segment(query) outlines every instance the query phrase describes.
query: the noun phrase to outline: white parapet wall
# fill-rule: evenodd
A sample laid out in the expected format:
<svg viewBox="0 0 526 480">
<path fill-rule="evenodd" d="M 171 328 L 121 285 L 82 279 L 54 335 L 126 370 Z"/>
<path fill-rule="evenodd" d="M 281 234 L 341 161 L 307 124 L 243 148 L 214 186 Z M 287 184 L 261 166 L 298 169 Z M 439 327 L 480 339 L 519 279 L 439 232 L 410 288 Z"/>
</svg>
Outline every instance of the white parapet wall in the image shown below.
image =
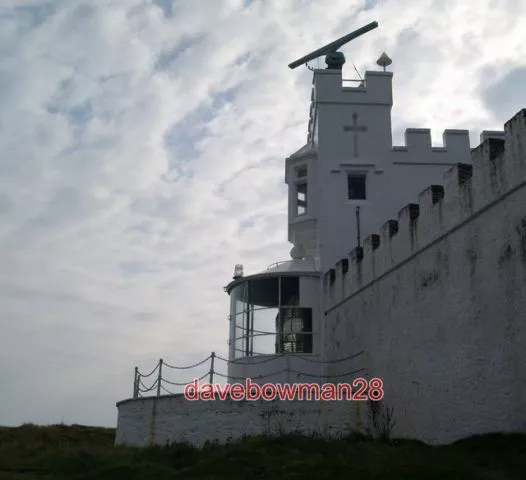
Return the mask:
<svg viewBox="0 0 526 480">
<path fill-rule="evenodd" d="M 320 435 L 328 438 L 348 435 L 354 431 L 362 431 L 367 421 L 365 403 L 357 401 L 317 401 L 313 400 L 269 401 L 262 400 L 250 401 L 219 400 L 203 401 L 188 401 L 183 394 L 124 400 L 118 403 L 118 418 L 115 444 L 141 447 L 179 443 L 187 443 L 197 446 L 201 446 L 208 442 L 224 443 L 247 436 L 295 433 Z"/>
<path fill-rule="evenodd" d="M 503 216 L 492 217 L 494 210 L 488 213 L 488 209 L 507 202 L 511 208 L 517 208 L 519 216 L 523 211 L 521 203 L 516 206 L 515 196 L 520 195 L 526 181 L 526 109 L 507 122 L 505 132 L 482 132 L 483 143 L 471 151 L 473 165 L 459 163 L 444 174 L 443 185 L 430 185 L 422 191 L 417 199 L 400 210 L 397 219 L 387 220 L 378 233 L 365 237 L 362 249 L 355 249 L 324 273 L 323 281 L 326 293 L 325 309 L 332 307 L 413 258 L 425 249 L 461 228 L 465 230 L 465 226 L 482 220 L 488 222 L 484 231 L 492 232 L 496 221 Z"/>
<path fill-rule="evenodd" d="M 472 150 L 473 165 L 458 165 L 446 173 L 443 185 L 430 185 L 415 202 L 401 209 L 397 219 L 389 220 L 378 233 L 365 239 L 363 245 L 324 274 L 325 311 L 324 360 L 340 358 L 357 349 L 365 350 L 363 365 L 371 375 L 384 379 L 384 407 L 394 410 L 394 436 L 416 438 L 432 444 L 448 443 L 467 436 L 492 432 L 526 432 L 526 110 L 522 110 L 505 124 L 505 132 L 485 132 L 481 146 Z M 330 364 L 325 374 L 332 373 Z"/>
</svg>

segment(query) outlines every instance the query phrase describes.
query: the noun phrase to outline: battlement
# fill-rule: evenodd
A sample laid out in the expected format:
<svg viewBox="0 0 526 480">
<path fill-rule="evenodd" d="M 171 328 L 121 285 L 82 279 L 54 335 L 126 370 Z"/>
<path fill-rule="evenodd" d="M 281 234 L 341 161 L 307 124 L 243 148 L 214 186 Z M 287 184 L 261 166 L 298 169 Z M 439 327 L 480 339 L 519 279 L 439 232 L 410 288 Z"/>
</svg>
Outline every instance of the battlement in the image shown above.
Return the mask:
<svg viewBox="0 0 526 480">
<path fill-rule="evenodd" d="M 443 147 L 432 147 L 431 129 L 415 128 L 407 128 L 404 135 L 405 139 L 405 146 L 394 146 L 392 151 L 394 164 L 406 164 L 428 162 L 446 163 L 463 156 L 469 151 L 470 147 L 469 130 L 445 129 L 442 136 Z"/>
<path fill-rule="evenodd" d="M 382 105 L 392 105 L 392 72 L 366 71 L 365 76 L 363 81 L 357 82 L 355 86 L 350 86 L 348 81 L 343 80 L 341 70 L 336 70 L 327 69 L 323 70 L 314 70 L 312 101 L 316 103 L 338 103 Z"/>
<path fill-rule="evenodd" d="M 431 246 L 505 198 L 526 187 L 526 109 L 523 109 L 505 124 L 504 132 L 482 132 L 480 145 L 471 151 L 473 165 L 457 164 L 445 172 L 443 185 L 430 185 L 421 192 L 416 202 L 408 204 L 400 210 L 396 219 L 388 219 L 377 233 L 371 234 L 364 239 L 363 245 L 353 250 L 324 275 L 325 307 L 329 309 L 368 286 Z M 429 129 L 410 129 L 406 134 L 407 149 L 431 149 Z M 445 149 L 455 144 L 465 148 L 466 134 L 462 131 L 446 131 L 444 135 Z M 431 270 L 429 277 L 421 280 L 430 283 L 436 281 Z"/>
</svg>

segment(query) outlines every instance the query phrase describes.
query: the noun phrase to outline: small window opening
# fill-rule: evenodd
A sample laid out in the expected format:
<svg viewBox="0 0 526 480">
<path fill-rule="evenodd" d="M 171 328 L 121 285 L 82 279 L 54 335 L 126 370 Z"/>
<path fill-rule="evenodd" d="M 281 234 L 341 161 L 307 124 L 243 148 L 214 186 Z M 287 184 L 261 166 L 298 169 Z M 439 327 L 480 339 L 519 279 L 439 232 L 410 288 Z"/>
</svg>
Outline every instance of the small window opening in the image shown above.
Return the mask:
<svg viewBox="0 0 526 480">
<path fill-rule="evenodd" d="M 300 167 L 297 171 L 297 178 L 302 178 L 307 177 L 307 172 L 308 174 L 307 168 L 305 165 L 304 167 Z"/>
<path fill-rule="evenodd" d="M 302 184 L 297 184 L 297 215 L 302 215 L 306 213 L 307 209 L 307 183 L 300 183 Z"/>
<path fill-rule="evenodd" d="M 360 174 L 348 174 L 348 199 L 353 200 L 366 200 L 366 175 Z"/>
</svg>

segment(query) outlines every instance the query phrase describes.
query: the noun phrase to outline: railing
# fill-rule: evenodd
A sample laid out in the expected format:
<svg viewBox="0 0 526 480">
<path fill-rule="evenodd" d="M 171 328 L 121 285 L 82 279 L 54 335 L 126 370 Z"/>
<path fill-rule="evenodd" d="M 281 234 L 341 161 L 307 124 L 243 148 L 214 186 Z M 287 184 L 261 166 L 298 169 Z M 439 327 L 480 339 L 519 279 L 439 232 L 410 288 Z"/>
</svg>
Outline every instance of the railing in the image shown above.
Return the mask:
<svg viewBox="0 0 526 480">
<path fill-rule="evenodd" d="M 256 366 L 264 363 L 268 363 L 284 357 L 297 358 L 309 363 L 315 363 L 320 365 L 335 364 L 356 358 L 362 355 L 365 352 L 361 351 L 353 355 L 339 359 L 322 361 L 308 356 L 304 356 L 296 354 L 273 355 L 269 358 L 265 358 L 254 361 L 257 357 L 246 357 L 241 359 L 229 360 L 218 355 L 213 352 L 206 358 L 194 364 L 186 366 L 175 366 L 167 363 L 161 358 L 154 369 L 147 374 L 141 373 L 137 367 L 135 367 L 133 388 L 133 399 L 144 398 L 147 393 L 156 392 L 147 396 L 160 396 L 164 394 L 173 395 L 176 394 L 168 389 L 170 386 L 183 387 L 191 383 L 196 378 L 200 381 L 208 377 L 208 383 L 213 384 L 214 375 L 229 380 L 244 380 L 249 376 L 241 377 L 234 377 L 215 371 L 215 364 L 216 360 L 221 361 L 227 364 L 241 364 L 247 367 Z M 166 369 L 175 370 L 191 370 L 207 363 L 209 362 L 208 370 L 202 376 L 194 378 L 185 382 L 175 382 L 162 377 Z M 293 373 L 321 380 L 347 376 L 356 374 L 366 370 L 362 368 L 334 375 L 319 375 L 287 368 L 267 374 L 250 376 L 250 378 L 258 380 L 284 373 Z M 146 379 L 151 377 L 157 372 L 155 381 L 149 386 L 145 385 L 142 379 Z M 247 363 L 247 359 L 252 360 Z"/>
<path fill-rule="evenodd" d="M 280 265 L 291 262 L 291 260 L 283 260 L 285 261 L 281 261 L 275 262 L 269 265 L 266 270 L 270 270 L 274 268 L 276 268 Z"/>
</svg>

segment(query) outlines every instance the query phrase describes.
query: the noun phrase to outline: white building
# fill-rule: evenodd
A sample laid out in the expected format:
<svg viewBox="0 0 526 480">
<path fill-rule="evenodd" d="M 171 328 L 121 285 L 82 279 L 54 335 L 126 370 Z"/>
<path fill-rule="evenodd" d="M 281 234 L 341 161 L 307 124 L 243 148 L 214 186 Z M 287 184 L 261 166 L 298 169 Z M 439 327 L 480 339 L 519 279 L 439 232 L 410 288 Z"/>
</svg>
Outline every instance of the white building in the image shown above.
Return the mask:
<svg viewBox="0 0 526 480">
<path fill-rule="evenodd" d="M 244 276 L 241 265 L 236 265 L 234 279 L 225 287 L 231 299 L 228 376 L 230 384 L 248 378 L 257 383 L 350 382 L 357 377 L 383 379 L 384 397 L 379 401 L 360 402 L 300 401 L 266 402 L 209 401 L 189 402 L 180 395 L 163 395 L 141 398 L 137 395 L 120 403 L 116 443 L 140 446 L 185 440 L 195 444 L 263 433 L 293 431 L 339 434 L 354 430 L 416 439 L 435 444 L 448 443 L 472 434 L 526 430 L 526 108 L 518 113 L 498 132 L 482 132 L 480 146 L 470 150 L 468 131 L 445 130 L 442 148 L 432 147 L 429 129 L 406 129 L 404 146 L 391 145 L 392 73 L 371 71 L 352 86 L 342 80 L 340 64 L 332 60 L 332 68 L 314 71 L 307 143 L 285 161 L 285 180 L 289 188 L 288 239 L 293 245 L 290 261 L 277 263 L 262 272 Z"/>
<path fill-rule="evenodd" d="M 305 360 L 305 355 L 323 359 L 322 323 L 324 307 L 320 272 L 325 272 L 362 244 L 364 236 L 377 231 L 387 218 L 395 218 L 399 209 L 416 198 L 424 186 L 441 183 L 445 170 L 458 163 L 472 163 L 468 130 L 446 130 L 443 135 L 443 147 L 431 147 L 430 129 L 407 129 L 405 134 L 406 146 L 392 146 L 391 110 L 393 105 L 392 72 L 367 71 L 363 81 L 343 81 L 341 64 L 333 68 L 314 70 L 307 143 L 285 160 L 285 181 L 288 186 L 288 239 L 294 246 L 291 252 L 292 260 L 277 264 L 262 272 L 244 277 L 238 272 L 226 289 L 231 296 L 229 350 L 231 363 L 229 369 L 231 379 L 250 377 L 255 380 L 262 376 L 262 382 L 292 381 L 302 378 L 298 371 L 307 373 L 310 381 L 320 380 L 323 371 L 319 362 Z M 280 359 L 264 362 L 262 356 L 281 355 Z M 268 375 L 280 371 L 278 375 Z"/>
</svg>

